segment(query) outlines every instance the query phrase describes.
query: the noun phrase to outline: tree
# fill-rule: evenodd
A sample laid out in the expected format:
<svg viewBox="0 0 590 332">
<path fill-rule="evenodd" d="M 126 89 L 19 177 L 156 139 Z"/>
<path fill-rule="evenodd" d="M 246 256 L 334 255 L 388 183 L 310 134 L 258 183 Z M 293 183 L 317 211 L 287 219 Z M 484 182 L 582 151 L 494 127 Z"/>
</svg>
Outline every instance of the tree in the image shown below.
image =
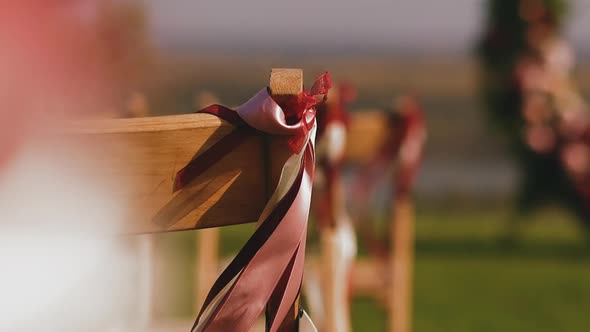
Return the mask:
<svg viewBox="0 0 590 332">
<path fill-rule="evenodd" d="M 590 226 L 590 204 L 584 193 L 588 187 L 572 171 L 571 163 L 567 161 L 568 149 L 573 132 L 567 121 L 573 116 L 589 119 L 586 109 L 571 79 L 571 71 L 573 64 L 573 55 L 567 43 L 561 37 L 561 27 L 566 17 L 568 6 L 568 0 L 521 0 L 515 1 L 489 0 L 488 5 L 488 18 L 487 28 L 479 44 L 479 54 L 483 72 L 481 90 L 490 118 L 496 129 L 508 139 L 512 147 L 512 153 L 519 162 L 522 178 L 517 205 L 519 213 L 526 213 L 548 202 L 557 202 L 571 209 L 585 226 Z"/>
</svg>

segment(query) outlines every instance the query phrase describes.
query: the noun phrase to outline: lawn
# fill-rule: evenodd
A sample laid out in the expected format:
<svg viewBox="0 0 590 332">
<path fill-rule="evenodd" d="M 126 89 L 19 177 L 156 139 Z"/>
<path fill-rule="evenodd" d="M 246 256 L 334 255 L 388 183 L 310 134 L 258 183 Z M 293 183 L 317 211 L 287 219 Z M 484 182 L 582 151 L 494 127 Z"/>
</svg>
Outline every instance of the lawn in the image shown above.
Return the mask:
<svg viewBox="0 0 590 332">
<path fill-rule="evenodd" d="M 416 246 L 414 332 L 467 331 L 517 331 L 521 332 L 566 331 L 586 331 L 590 323 L 590 250 L 582 234 L 570 218 L 562 213 L 552 212 L 541 213 L 534 217 L 534 222 L 523 223 L 518 240 L 510 244 L 501 240 L 506 231 L 506 216 L 495 211 L 489 212 L 418 213 L 416 231 Z M 356 298 L 353 308 L 354 331 L 384 331 L 386 324 L 383 309 L 370 298 Z M 222 234 L 224 243 L 231 244 L 223 248 L 224 254 L 229 254 L 241 246 L 252 229 L 251 225 L 228 227 Z M 174 234 L 175 242 L 185 243 L 183 252 L 191 251 L 186 234 Z M 187 263 L 191 260 L 188 254 Z"/>
<path fill-rule="evenodd" d="M 590 257 L 585 239 L 570 219 L 560 213 L 546 213 L 538 215 L 533 223 L 525 224 L 521 230 L 521 238 L 510 246 L 499 240 L 505 232 L 505 218 L 495 213 L 438 217 L 432 216 L 423 216 L 418 219 L 417 232 L 414 327 L 416 332 L 443 331 L 583 331 L 589 327 L 590 317 Z"/>
</svg>

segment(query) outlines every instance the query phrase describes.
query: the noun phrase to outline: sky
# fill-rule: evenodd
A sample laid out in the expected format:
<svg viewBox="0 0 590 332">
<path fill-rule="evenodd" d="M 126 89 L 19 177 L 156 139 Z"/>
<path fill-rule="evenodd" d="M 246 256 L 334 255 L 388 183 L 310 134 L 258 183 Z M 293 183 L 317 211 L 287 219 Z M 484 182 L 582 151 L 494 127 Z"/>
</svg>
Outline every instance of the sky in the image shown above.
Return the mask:
<svg viewBox="0 0 590 332">
<path fill-rule="evenodd" d="M 394 51 L 404 54 L 417 54 L 440 53 L 461 54 L 470 52 L 482 29 L 484 0 L 369 0 L 357 1 L 335 0 L 299 0 L 290 2 L 278 0 L 143 0 L 147 5 L 150 22 L 156 44 L 165 48 L 182 49 L 198 48 L 253 50 L 334 50 L 354 52 Z M 573 0 L 574 7 L 567 33 L 579 54 L 590 55 L 590 0 Z"/>
</svg>

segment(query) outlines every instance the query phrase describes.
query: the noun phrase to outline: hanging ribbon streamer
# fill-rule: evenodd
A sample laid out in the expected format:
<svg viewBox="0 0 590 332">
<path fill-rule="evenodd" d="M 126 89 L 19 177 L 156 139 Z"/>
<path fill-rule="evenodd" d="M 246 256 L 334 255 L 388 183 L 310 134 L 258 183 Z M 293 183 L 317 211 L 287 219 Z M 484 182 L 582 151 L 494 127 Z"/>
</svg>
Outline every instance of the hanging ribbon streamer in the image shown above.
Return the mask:
<svg viewBox="0 0 590 332">
<path fill-rule="evenodd" d="M 319 197 L 317 197 L 317 211 L 320 228 L 330 227 L 334 227 L 336 223 L 334 209 L 335 205 L 334 188 L 341 177 L 341 171 L 344 161 L 347 135 L 347 131 L 350 123 L 350 117 L 346 110 L 347 105 L 356 99 L 356 91 L 353 87 L 343 84 L 337 87 L 335 95 L 330 94 L 330 101 L 321 105 L 318 109 L 317 121 L 318 125 L 317 138 L 317 147 L 316 155 L 318 168 L 322 171 L 323 179 L 322 187 L 327 190 L 322 190 Z"/>
<path fill-rule="evenodd" d="M 321 252 L 319 269 L 315 271 L 306 271 L 306 290 L 309 307 L 320 329 L 328 331 L 350 331 L 351 326 L 350 311 L 351 296 L 350 285 L 352 266 L 356 253 L 356 236 L 346 206 L 341 171 L 344 162 L 346 149 L 347 131 L 350 119 L 345 108 L 356 98 L 356 90 L 349 85 L 341 84 L 335 89 L 331 91 L 327 102 L 318 108 L 318 131 L 316 155 L 319 176 L 314 188 L 314 209 L 318 222 L 320 234 Z"/>
<path fill-rule="evenodd" d="M 276 331 L 287 315 L 291 306 L 297 298 L 302 280 L 308 218 L 315 161 L 314 143 L 316 127 L 315 106 L 320 102 L 317 97 L 326 94 L 331 85 L 330 75 L 326 72 L 316 82 L 310 91 L 281 101 L 281 106 L 271 97 L 267 89 L 262 90 L 246 103 L 234 110 L 218 105 L 208 107 L 198 112 L 212 114 L 235 125 L 234 131 L 226 136 L 179 171 L 175 180 L 175 190 L 180 190 L 251 135 L 267 134 L 287 137 L 286 146 L 292 153 L 285 163 L 277 186 L 258 221 L 258 228 L 214 284 L 208 295 L 191 331 L 248 331 L 264 310 L 272 294 L 277 292 L 283 296 L 277 305 L 269 309 L 270 332 Z"/>
<path fill-rule="evenodd" d="M 400 134 L 394 140 L 396 143 L 395 151 L 391 151 L 392 155 L 397 154 L 398 165 L 394 180 L 394 194 L 398 197 L 406 197 L 410 195 L 422 160 L 422 152 L 424 144 L 426 140 L 426 128 L 423 111 L 417 98 L 412 96 L 405 96 L 400 98 L 399 107 L 401 114 L 398 129 Z"/>
</svg>

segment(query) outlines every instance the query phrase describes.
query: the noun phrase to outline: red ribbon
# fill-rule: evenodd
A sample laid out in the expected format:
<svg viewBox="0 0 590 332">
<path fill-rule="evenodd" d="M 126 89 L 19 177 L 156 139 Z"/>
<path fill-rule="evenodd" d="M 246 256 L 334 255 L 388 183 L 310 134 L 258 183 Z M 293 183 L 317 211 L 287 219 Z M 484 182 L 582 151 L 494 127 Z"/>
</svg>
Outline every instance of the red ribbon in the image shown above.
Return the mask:
<svg viewBox="0 0 590 332">
<path fill-rule="evenodd" d="M 292 124 L 297 123 L 303 119 L 306 126 L 302 126 L 299 134 L 288 139 L 287 144 L 290 150 L 295 153 L 300 152 L 304 145 L 306 138 L 314 123 L 311 119 L 315 119 L 316 113 L 316 107 L 325 103 L 328 91 L 332 86 L 332 82 L 330 73 L 326 72 L 317 78 L 309 92 L 305 91 L 296 96 L 288 97 L 283 97 L 279 100 L 275 99 L 284 111 L 285 117 L 288 124 Z M 321 95 L 323 99 L 318 99 Z"/>
<path fill-rule="evenodd" d="M 337 100 L 333 100 L 330 96 L 330 104 L 324 103 L 317 106 L 317 125 L 318 123 L 317 139 L 320 140 L 323 136 L 325 129 L 330 123 L 337 122 L 341 122 L 348 128 L 350 121 L 350 117 L 346 109 L 349 105 L 351 103 L 356 99 L 357 93 L 356 89 L 352 86 L 348 84 L 340 84 L 337 89 L 338 89 Z"/>
<path fill-rule="evenodd" d="M 337 160 L 329 160 L 327 156 L 317 156 L 318 166 L 323 170 L 325 177 L 325 189 L 317 198 L 317 212 L 320 228 L 331 227 L 335 226 L 336 220 L 334 213 L 333 207 L 335 203 L 334 187 L 340 178 L 343 159 Z M 349 127 L 350 117 L 346 109 L 348 105 L 356 99 L 356 89 L 348 84 L 340 84 L 338 87 L 337 101 L 330 98 L 330 103 L 323 103 L 318 107 L 317 118 L 318 129 L 317 130 L 317 141 L 320 142 L 324 137 L 326 128 L 331 124 L 336 123 L 340 123 L 347 128 Z"/>
</svg>

